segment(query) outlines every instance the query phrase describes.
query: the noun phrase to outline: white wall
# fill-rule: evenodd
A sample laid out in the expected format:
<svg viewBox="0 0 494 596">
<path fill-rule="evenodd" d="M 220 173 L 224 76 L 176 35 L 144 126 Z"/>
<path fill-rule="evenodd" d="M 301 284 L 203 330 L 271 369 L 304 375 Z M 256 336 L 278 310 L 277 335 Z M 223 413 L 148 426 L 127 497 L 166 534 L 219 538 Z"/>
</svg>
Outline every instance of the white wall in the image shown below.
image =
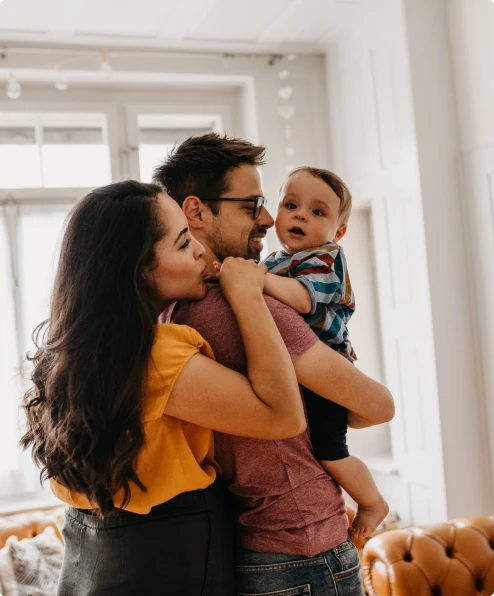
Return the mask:
<svg viewBox="0 0 494 596">
<path fill-rule="evenodd" d="M 494 494 L 494 366 L 494 310 L 491 303 L 494 292 L 494 87 L 493 81 L 494 65 L 494 3 L 490 0 L 448 0 L 447 6 L 450 42 L 453 60 L 454 79 L 457 101 L 461 148 L 458 162 L 463 175 L 463 217 L 469 258 L 467 284 L 470 288 L 473 299 L 472 317 L 477 340 L 475 353 L 480 373 L 482 396 L 482 415 L 487 421 L 487 430 L 484 436 L 486 456 L 490 459 L 491 494 Z"/>
<path fill-rule="evenodd" d="M 474 312 L 478 305 L 471 291 L 470 265 L 467 255 L 474 227 L 466 234 L 460 190 L 460 140 L 445 0 L 371 0 L 362 6 L 361 19 L 333 40 L 328 47 L 328 84 L 332 134 L 331 154 L 334 166 L 347 180 L 356 200 L 371 204 L 386 380 L 396 397 L 397 415 L 391 426 L 393 453 L 405 488 L 400 513 L 417 524 L 449 517 L 488 513 L 491 507 L 486 449 L 485 400 L 481 389 Z M 465 0 L 464 6 L 484 1 Z"/>
<path fill-rule="evenodd" d="M 447 9 L 445 0 L 405 0 L 407 32 L 411 67 L 412 86 L 425 225 L 439 388 L 448 509 L 454 517 L 467 510 L 478 513 L 488 513 L 491 507 L 490 476 L 486 451 L 486 428 L 483 414 L 484 400 L 479 381 L 477 348 L 474 326 L 475 297 L 470 290 L 470 274 L 467 256 L 469 241 L 465 230 L 460 188 L 461 180 L 459 161 L 460 143 L 451 51 L 448 34 Z M 459 470 L 467 474 L 458 486 Z M 458 283 L 458 279 L 464 279 L 466 283 Z M 470 489 L 461 488 L 466 484 Z"/>
<path fill-rule="evenodd" d="M 350 337 L 357 355 L 356 366 L 363 372 L 379 382 L 384 382 L 383 355 L 375 264 L 374 243 L 370 209 L 357 206 L 353 211 L 349 221 L 348 230 L 341 242 L 347 259 L 352 285 L 356 298 L 356 311 L 349 324 Z M 373 472 L 376 458 L 392 458 L 392 451 L 389 424 L 357 430 L 349 429 L 348 434 L 349 449 L 352 454 L 363 459 L 369 463 Z"/>
</svg>

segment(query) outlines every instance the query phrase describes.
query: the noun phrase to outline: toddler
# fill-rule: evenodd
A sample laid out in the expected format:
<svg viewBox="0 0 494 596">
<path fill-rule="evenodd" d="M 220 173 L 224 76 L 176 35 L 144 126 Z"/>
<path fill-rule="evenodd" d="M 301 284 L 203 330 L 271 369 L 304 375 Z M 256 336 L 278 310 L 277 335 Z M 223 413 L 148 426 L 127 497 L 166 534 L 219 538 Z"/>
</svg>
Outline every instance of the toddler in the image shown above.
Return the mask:
<svg viewBox="0 0 494 596">
<path fill-rule="evenodd" d="M 264 262 L 270 270 L 266 277 L 265 292 L 295 309 L 303 316 L 322 341 L 353 363 L 356 357 L 348 337 L 347 323 L 356 308 L 342 248 L 337 243 L 345 234 L 351 209 L 351 194 L 341 179 L 329 171 L 303 166 L 291 172 L 281 190 L 281 198 L 275 223 L 277 235 L 283 249 L 270 255 Z M 310 435 L 315 455 L 329 475 L 340 484 L 358 505 L 358 512 L 349 531 L 350 538 L 362 538 L 371 534 L 388 514 L 388 505 L 379 492 L 369 470 L 361 460 L 349 454 L 346 443 L 347 409 L 304 389 Z"/>
</svg>

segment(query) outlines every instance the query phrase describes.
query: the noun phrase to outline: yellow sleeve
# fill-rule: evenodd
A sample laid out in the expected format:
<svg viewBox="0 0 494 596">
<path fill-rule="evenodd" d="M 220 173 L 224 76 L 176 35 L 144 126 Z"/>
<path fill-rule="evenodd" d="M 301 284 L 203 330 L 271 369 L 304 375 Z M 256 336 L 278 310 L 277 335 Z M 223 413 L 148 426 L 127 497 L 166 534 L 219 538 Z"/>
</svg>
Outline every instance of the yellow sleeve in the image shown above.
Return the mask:
<svg viewBox="0 0 494 596">
<path fill-rule="evenodd" d="M 211 348 L 204 338 L 195 330 L 185 325 L 169 324 L 160 324 L 155 326 L 155 336 L 143 389 L 144 399 L 142 416 L 145 423 L 156 419 L 163 415 L 169 397 L 176 381 L 186 364 L 194 354 L 200 353 L 214 359 L 214 355 Z"/>
</svg>

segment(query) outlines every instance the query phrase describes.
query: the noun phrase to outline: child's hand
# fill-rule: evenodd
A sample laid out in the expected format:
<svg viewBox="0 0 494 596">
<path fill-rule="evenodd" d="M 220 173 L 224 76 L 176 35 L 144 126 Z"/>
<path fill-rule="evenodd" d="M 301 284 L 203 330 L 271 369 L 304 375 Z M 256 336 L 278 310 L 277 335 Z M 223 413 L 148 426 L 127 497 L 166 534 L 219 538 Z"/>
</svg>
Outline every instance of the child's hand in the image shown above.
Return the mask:
<svg viewBox="0 0 494 596">
<path fill-rule="evenodd" d="M 263 264 L 259 265 L 254 260 L 247 260 L 240 258 L 227 257 L 222 264 L 215 262 L 214 267 L 218 275 L 223 293 L 229 302 L 236 301 L 241 301 L 247 297 L 257 293 L 262 294 L 264 286 L 267 271 L 267 267 Z"/>
<path fill-rule="evenodd" d="M 218 277 L 222 276 L 221 275 L 222 265 L 223 264 L 218 261 L 214 261 L 213 264 L 214 269 L 217 276 Z M 267 266 L 261 263 L 256 265 L 258 265 L 258 266 L 264 274 L 266 274 L 268 270 L 267 271 Z"/>
</svg>

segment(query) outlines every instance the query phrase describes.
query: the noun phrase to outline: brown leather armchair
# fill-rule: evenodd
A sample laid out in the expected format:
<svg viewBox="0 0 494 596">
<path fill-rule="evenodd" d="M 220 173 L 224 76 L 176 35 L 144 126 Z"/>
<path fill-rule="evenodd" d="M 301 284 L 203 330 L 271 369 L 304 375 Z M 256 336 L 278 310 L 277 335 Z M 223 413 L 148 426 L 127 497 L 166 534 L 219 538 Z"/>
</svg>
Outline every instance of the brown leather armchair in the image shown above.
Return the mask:
<svg viewBox="0 0 494 596">
<path fill-rule="evenodd" d="M 494 592 L 494 518 L 473 517 L 435 525 L 424 526 L 390 531 L 376 536 L 367 542 L 361 556 L 364 585 L 369 596 L 491 596 Z"/>
</svg>

